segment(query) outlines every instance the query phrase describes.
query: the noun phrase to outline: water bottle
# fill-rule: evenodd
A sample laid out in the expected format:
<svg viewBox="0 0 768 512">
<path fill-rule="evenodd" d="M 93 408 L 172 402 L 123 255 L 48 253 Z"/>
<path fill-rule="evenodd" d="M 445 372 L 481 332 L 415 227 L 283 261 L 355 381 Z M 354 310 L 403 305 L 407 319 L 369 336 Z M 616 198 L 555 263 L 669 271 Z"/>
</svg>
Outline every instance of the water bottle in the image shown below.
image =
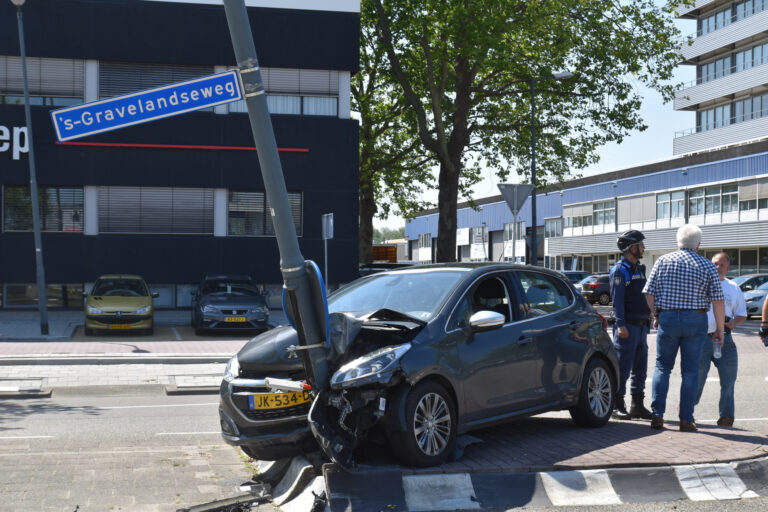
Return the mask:
<svg viewBox="0 0 768 512">
<path fill-rule="evenodd" d="M 718 341 L 713 338 L 712 342 L 713 344 L 713 357 L 716 359 L 720 359 L 722 355 L 722 351 L 721 346 L 718 342 Z"/>
</svg>

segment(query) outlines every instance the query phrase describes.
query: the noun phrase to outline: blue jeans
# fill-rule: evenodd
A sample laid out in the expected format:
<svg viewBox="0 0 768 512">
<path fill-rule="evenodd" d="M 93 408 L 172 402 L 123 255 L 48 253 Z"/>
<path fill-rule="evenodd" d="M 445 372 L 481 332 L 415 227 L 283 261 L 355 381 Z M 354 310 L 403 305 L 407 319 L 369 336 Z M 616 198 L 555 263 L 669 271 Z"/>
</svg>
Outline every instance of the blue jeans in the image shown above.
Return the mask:
<svg viewBox="0 0 768 512">
<path fill-rule="evenodd" d="M 652 411 L 654 416 L 663 417 L 665 410 L 670 376 L 679 349 L 681 356 L 681 364 L 682 382 L 680 392 L 680 420 L 693 421 L 693 413 L 698 385 L 698 371 L 702 348 L 707 338 L 707 315 L 696 310 L 667 310 L 660 313 L 656 344 L 656 361 L 652 384 Z"/>
<path fill-rule="evenodd" d="M 623 397 L 626 392 L 626 383 L 631 374 L 631 381 L 630 390 L 632 395 L 644 394 L 645 382 L 647 374 L 647 360 L 648 356 L 647 335 L 647 325 L 642 326 L 627 324 L 626 327 L 630 336 L 626 338 L 620 338 L 617 333 L 618 328 L 614 323 L 613 334 L 613 343 L 617 353 L 619 364 L 619 379 L 617 395 Z"/>
<path fill-rule="evenodd" d="M 734 387 L 737 376 L 738 358 L 737 350 L 731 334 L 729 333 L 725 335 L 725 340 L 722 349 L 722 355 L 720 359 L 713 359 L 713 346 L 711 341 L 705 342 L 703 346 L 700 362 L 699 371 L 698 393 L 696 402 L 697 406 L 701 397 L 711 363 L 713 362 L 719 373 L 720 387 L 719 414 L 721 418 L 734 418 Z"/>
</svg>

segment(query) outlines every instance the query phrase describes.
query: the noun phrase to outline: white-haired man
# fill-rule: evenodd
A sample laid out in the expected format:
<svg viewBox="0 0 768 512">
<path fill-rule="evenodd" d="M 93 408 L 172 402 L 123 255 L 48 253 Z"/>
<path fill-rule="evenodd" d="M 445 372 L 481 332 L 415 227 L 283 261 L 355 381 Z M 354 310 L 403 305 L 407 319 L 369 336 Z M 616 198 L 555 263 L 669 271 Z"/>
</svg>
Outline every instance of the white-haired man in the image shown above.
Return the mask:
<svg viewBox="0 0 768 512">
<path fill-rule="evenodd" d="M 707 312 L 712 304 L 716 327 L 712 340 L 722 345 L 724 338 L 724 297 L 717 270 L 713 263 L 696 253 L 701 243 L 701 229 L 694 225 L 686 224 L 678 229 L 676 237 L 678 250 L 661 256 L 654 265 L 643 291 L 651 311 L 655 314 L 654 326 L 658 328 L 656 340 L 656 362 L 652 385 L 652 411 L 651 428 L 662 429 L 670 376 L 678 350 L 681 354 L 682 384 L 680 394 L 679 429 L 686 432 L 697 431 L 693 416 L 698 386 L 698 371 L 703 345 L 709 339 L 707 335 L 708 329 Z"/>
</svg>

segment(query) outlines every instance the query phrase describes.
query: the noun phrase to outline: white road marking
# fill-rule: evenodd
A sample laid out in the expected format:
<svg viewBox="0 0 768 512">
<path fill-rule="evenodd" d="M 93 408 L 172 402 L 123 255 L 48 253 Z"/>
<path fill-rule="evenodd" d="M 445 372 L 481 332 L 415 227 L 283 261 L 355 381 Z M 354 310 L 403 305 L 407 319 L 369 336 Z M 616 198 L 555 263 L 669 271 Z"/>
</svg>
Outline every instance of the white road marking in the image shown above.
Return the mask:
<svg viewBox="0 0 768 512">
<path fill-rule="evenodd" d="M 587 470 L 583 471 L 559 471 L 539 473 L 548 496 L 553 505 L 557 506 L 578 505 L 598 505 L 621 504 L 619 497 L 615 492 L 610 481 L 608 474 L 605 470 Z"/>
<path fill-rule="evenodd" d="M 49 438 L 53 438 L 56 436 L 0 436 L 0 439 L 40 439 Z"/>
<path fill-rule="evenodd" d="M 154 434 L 157 436 L 170 435 L 198 435 L 202 434 L 207 435 L 219 435 L 222 433 L 220 432 L 165 432 L 163 433 L 158 433 Z"/>
<path fill-rule="evenodd" d="M 727 500 L 741 498 L 748 490 L 731 465 L 722 463 L 720 464 L 701 464 L 686 466 L 676 466 L 675 471 L 682 488 L 691 501 Z"/>
<path fill-rule="evenodd" d="M 0 392 L 18 392 L 19 390 L 19 386 L 0 386 Z"/>
<path fill-rule="evenodd" d="M 218 405 L 218 402 L 211 403 L 202 403 L 180 404 L 151 405 L 145 405 L 123 406 L 102 406 L 98 409 L 126 409 L 149 408 L 156 408 L 179 407 L 202 406 Z"/>
<path fill-rule="evenodd" d="M 172 330 L 174 334 L 178 341 L 181 341 L 182 339 L 182 338 L 179 333 L 175 327 L 173 327 Z"/>
<path fill-rule="evenodd" d="M 406 503 L 410 512 L 422 511 L 479 509 L 480 505 L 476 498 L 470 476 L 467 472 L 458 474 L 426 475 L 405 475 L 402 480 Z"/>
</svg>

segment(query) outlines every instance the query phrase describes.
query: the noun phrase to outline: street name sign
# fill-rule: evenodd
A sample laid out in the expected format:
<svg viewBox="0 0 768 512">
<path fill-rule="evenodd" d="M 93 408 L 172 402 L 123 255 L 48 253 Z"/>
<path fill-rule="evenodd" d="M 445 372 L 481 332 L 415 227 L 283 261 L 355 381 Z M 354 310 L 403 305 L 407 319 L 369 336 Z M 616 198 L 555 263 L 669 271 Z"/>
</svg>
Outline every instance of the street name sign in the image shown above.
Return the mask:
<svg viewBox="0 0 768 512">
<path fill-rule="evenodd" d="M 242 94 L 237 70 L 222 73 L 107 99 L 52 111 L 51 115 L 58 141 L 63 142 L 91 135 L 151 121 L 242 99 Z"/>
</svg>

